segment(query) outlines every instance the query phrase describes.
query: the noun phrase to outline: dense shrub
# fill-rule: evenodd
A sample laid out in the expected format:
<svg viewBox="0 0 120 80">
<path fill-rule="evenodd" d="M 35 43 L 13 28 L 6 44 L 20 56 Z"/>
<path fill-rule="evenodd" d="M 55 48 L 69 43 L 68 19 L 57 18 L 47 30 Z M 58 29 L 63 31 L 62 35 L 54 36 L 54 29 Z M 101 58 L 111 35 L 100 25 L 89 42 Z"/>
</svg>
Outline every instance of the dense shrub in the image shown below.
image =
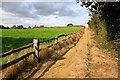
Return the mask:
<svg viewBox="0 0 120 80">
<path fill-rule="evenodd" d="M 88 23 L 89 26 L 95 31 L 95 35 L 100 42 L 105 42 L 103 43 L 107 42 L 111 43 L 114 49 L 119 52 L 120 50 L 120 45 L 119 47 L 120 43 L 120 11 L 119 13 L 120 9 L 120 2 L 94 2 L 94 5 L 93 3 L 92 5 L 93 2 L 83 2 L 82 5 L 83 6 L 87 7 L 91 12 L 90 15 L 91 15 L 91 19 Z"/>
</svg>

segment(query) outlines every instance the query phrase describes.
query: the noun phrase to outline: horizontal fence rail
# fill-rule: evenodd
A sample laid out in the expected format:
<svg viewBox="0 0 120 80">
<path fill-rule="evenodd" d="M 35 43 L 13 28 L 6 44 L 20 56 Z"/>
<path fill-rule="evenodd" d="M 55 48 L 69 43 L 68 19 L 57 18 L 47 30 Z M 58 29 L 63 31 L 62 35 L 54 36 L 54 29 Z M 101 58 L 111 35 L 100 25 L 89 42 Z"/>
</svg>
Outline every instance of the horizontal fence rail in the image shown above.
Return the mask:
<svg viewBox="0 0 120 80">
<path fill-rule="evenodd" d="M 1 66 L 0 65 L 0 70 L 2 70 L 12 65 L 17 63 L 27 57 L 34 53 L 35 52 L 31 52 L 29 53 L 28 53 L 25 55 L 12 61 L 8 63 L 4 64 Z"/>
<path fill-rule="evenodd" d="M 38 46 L 38 49 L 36 49 L 36 48 L 37 47 L 33 45 L 35 45 L 39 46 L 40 45 L 36 45 L 40 43 L 48 42 L 48 41 L 57 40 L 58 43 L 58 39 L 62 37 L 64 37 L 75 34 L 76 33 L 78 32 L 73 32 L 75 33 L 63 34 L 62 34 L 56 37 L 57 38 L 52 38 L 44 41 L 40 41 L 39 43 L 39 39 L 37 44 L 35 44 L 33 41 L 33 43 L 29 43 L 29 44 L 19 48 L 10 50 L 11 51 L 6 52 L 2 54 L 0 54 L 0 58 L 3 58 L 10 55 L 14 53 L 28 48 L 33 47 L 35 48 L 34 50 L 34 51 L 28 53 L 22 56 L 21 57 L 7 63 L 0 65 L 0 71 L 5 69 L 6 68 L 11 66 L 17 63 L 25 58 L 26 58 L 32 54 L 34 54 L 35 57 L 40 57 L 38 56 L 37 55 L 38 53 L 39 55 L 39 52 L 41 49 L 40 50 Z M 48 48 L 54 45 L 55 44 L 51 44 L 46 47 Z M 36 50 L 39 50 L 38 51 L 36 55 L 36 53 Z"/>
<path fill-rule="evenodd" d="M 0 58 L 5 57 L 15 52 L 17 52 L 24 49 L 31 47 L 33 44 L 34 43 L 29 43 L 29 44 L 19 48 L 11 50 L 2 54 L 0 54 Z"/>
<path fill-rule="evenodd" d="M 40 41 L 40 43 L 47 42 L 54 40 L 55 40 L 61 37 L 70 35 L 72 33 L 68 34 L 62 34 L 60 35 L 55 38 L 47 39 L 49 40 Z"/>
</svg>

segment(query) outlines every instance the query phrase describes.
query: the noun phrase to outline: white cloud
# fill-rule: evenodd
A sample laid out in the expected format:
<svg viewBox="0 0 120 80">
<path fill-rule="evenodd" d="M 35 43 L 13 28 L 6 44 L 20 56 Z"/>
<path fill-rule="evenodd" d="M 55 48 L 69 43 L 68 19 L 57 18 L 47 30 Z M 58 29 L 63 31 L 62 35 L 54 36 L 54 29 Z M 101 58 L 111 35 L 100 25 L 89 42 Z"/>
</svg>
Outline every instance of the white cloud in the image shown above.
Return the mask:
<svg viewBox="0 0 120 80">
<path fill-rule="evenodd" d="M 75 0 L 2 0 L 2 2 L 75 2 Z"/>
<path fill-rule="evenodd" d="M 4 8 L 2 6 L 2 10 L 0 7 L 0 12 L 3 12 L 1 13 L 0 14 L 1 15 L 3 16 L 1 17 L 0 18 L 2 18 L 2 23 L 0 23 L 1 24 L 7 25 L 11 26 L 15 24 L 17 25 L 21 24 L 25 26 L 43 25 L 49 26 L 66 25 L 69 23 L 78 24 L 87 25 L 87 21 L 89 20 L 88 11 L 87 9 L 82 7 L 79 5 L 75 3 L 56 3 L 56 4 L 54 3 L 54 6 L 50 6 L 53 5 L 53 2 L 52 4 L 50 3 L 45 3 L 41 5 L 40 4 L 42 3 L 31 3 L 27 2 L 29 3 L 22 3 L 23 7 L 22 5 L 21 7 L 17 5 L 15 4 L 17 3 L 12 3 L 13 5 L 5 5 Z M 18 6 L 17 7 L 13 6 L 14 5 Z M 41 10 L 43 11 L 41 14 Z M 34 5 L 35 4 L 37 5 Z"/>
</svg>

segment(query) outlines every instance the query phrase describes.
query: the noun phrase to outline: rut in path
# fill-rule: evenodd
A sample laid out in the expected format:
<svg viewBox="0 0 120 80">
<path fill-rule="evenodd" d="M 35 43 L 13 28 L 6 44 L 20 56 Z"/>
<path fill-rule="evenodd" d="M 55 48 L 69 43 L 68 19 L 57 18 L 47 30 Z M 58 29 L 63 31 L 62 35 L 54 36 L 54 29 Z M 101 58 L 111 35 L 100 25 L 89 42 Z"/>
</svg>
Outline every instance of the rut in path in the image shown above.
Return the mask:
<svg viewBox="0 0 120 80">
<path fill-rule="evenodd" d="M 71 49 L 63 56 L 65 58 L 62 60 L 60 60 L 56 62 L 57 63 L 53 65 L 42 77 L 43 78 L 118 78 L 118 70 L 117 59 L 112 56 L 111 57 L 111 53 L 99 47 L 97 43 L 92 38 L 92 34 L 93 34 L 91 30 L 88 27 L 87 29 L 86 27 L 85 32 L 79 41 L 76 45 L 76 46 Z"/>
</svg>

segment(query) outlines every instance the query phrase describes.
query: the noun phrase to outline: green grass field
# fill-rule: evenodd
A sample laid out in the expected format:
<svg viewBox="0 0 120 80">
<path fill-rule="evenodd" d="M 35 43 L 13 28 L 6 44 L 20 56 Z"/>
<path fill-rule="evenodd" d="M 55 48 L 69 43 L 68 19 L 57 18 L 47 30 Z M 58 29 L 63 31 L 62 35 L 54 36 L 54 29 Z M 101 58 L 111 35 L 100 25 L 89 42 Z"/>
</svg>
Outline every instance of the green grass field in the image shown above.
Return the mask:
<svg viewBox="0 0 120 80">
<path fill-rule="evenodd" d="M 12 49 L 20 47 L 29 43 L 33 41 L 32 40 L 36 38 L 40 40 L 45 40 L 56 37 L 57 36 L 63 34 L 67 34 L 69 33 L 78 31 L 84 27 L 65 27 L 67 28 L 63 27 L 65 28 L 44 28 L 30 29 L 3 29 L 2 32 L 2 53 L 3 53 Z"/>
</svg>

